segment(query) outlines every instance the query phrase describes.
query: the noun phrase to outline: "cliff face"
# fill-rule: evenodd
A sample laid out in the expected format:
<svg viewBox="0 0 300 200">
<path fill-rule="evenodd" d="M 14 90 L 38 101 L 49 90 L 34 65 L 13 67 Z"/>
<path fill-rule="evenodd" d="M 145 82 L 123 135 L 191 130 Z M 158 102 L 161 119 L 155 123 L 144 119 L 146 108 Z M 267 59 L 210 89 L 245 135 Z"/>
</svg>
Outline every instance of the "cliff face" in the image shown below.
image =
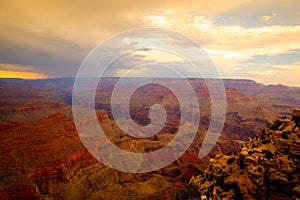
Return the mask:
<svg viewBox="0 0 300 200">
<path fill-rule="evenodd" d="M 87 199 L 131 199 L 134 197 L 141 199 L 171 199 L 177 187 L 182 187 L 180 180 L 188 181 L 197 168 L 183 166 L 189 163 L 194 163 L 194 165 L 200 165 L 198 160 L 193 157 L 186 156 L 185 159 L 192 159 L 185 161 L 182 165 L 182 169 L 175 164 L 156 173 L 134 174 L 120 172 L 105 166 L 92 157 L 90 153 L 85 149 L 80 140 L 76 131 L 73 121 L 67 116 L 61 113 L 55 113 L 32 122 L 0 122 L 0 199 Z M 117 137 L 114 142 L 124 144 L 124 149 L 128 149 L 133 145 L 142 151 L 146 148 L 145 144 L 154 143 L 158 147 L 166 144 L 159 136 L 157 141 L 146 141 L 128 140 L 128 145 L 124 142 L 127 137 Z M 97 116 L 104 127 L 110 132 L 112 136 L 116 136 L 122 133 L 112 128 L 112 122 L 106 113 L 98 113 Z M 90 123 L 88 119 L 81 123 Z"/>
<path fill-rule="evenodd" d="M 63 102 L 63 98 L 61 94 L 49 88 L 41 87 L 32 85 L 25 83 L 17 83 L 9 82 L 11 83 L 4 82 L 0 80 L 0 92 L 1 96 L 0 103 L 0 121 L 23 122 L 29 121 L 33 121 L 53 113 L 58 112 L 69 113 L 70 106 Z"/>
<path fill-rule="evenodd" d="M 299 110 L 295 109 L 293 116 L 281 120 L 277 120 L 270 125 L 254 138 L 244 143 L 239 156 L 231 155 L 223 155 L 219 154 L 210 160 L 210 166 L 204 173 L 192 179 L 190 184 L 197 184 L 197 195 L 203 199 L 276 199 L 280 200 L 287 199 L 300 199 L 300 115 Z"/>
<path fill-rule="evenodd" d="M 60 194 L 63 183 L 68 181 L 80 168 L 96 163 L 96 160 L 85 150 L 80 141 L 71 120 L 67 116 L 57 113 L 34 122 L 24 123 L 16 122 L 14 123 L 0 122 L 1 135 L 0 156 L 1 161 L 0 164 L 1 173 L 0 199 L 16 199 L 20 198 L 27 199 L 38 199 L 47 194 L 57 198 Z"/>
</svg>

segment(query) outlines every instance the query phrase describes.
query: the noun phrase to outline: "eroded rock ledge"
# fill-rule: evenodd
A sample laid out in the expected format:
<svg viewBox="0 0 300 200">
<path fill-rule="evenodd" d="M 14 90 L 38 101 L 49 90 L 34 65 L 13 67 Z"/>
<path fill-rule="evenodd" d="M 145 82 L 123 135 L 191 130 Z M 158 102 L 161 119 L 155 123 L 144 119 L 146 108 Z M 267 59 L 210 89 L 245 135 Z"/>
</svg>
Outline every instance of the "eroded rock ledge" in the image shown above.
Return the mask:
<svg viewBox="0 0 300 200">
<path fill-rule="evenodd" d="M 217 155 L 211 159 L 209 168 L 202 174 L 191 179 L 190 184 L 184 192 L 177 195 L 177 199 L 189 194 L 194 193 L 196 198 L 205 199 L 258 199 L 287 200 L 300 198 L 300 109 L 294 109 L 293 115 L 280 120 L 275 121 L 254 138 L 251 138 L 242 145 L 240 156 L 230 155 Z"/>
</svg>

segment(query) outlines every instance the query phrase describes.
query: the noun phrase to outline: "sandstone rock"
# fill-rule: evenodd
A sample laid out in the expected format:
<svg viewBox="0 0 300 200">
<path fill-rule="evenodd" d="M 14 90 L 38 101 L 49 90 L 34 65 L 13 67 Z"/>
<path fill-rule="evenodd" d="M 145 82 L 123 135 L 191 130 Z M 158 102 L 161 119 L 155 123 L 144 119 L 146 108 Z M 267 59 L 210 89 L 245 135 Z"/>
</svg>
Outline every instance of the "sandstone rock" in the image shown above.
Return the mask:
<svg viewBox="0 0 300 200">
<path fill-rule="evenodd" d="M 241 155 L 246 156 L 248 155 L 248 151 L 244 150 L 242 152 L 241 150 Z"/>
<path fill-rule="evenodd" d="M 288 133 L 292 132 L 293 128 L 293 126 L 291 125 L 287 126 L 283 129 L 283 131 Z"/>
<path fill-rule="evenodd" d="M 299 130 L 293 129 L 295 122 L 293 118 L 287 118 L 284 120 L 278 121 L 273 126 L 273 130 L 267 129 L 258 135 L 253 139 L 249 139 L 243 146 L 239 157 L 235 156 L 236 161 L 229 165 L 223 162 L 226 156 L 216 156 L 211 164 L 209 169 L 205 171 L 204 175 L 194 177 L 193 182 L 198 185 L 200 192 L 206 194 L 207 198 L 218 199 L 233 199 L 233 195 L 229 192 L 233 190 L 235 195 L 240 194 L 239 198 L 234 197 L 236 199 L 284 199 L 282 200 L 298 199 L 300 192 L 300 179 L 299 175 L 300 167 L 299 159 L 300 153 L 300 143 L 298 135 Z M 278 131 L 279 127 L 284 130 Z M 283 136 L 284 133 L 288 135 Z"/>
<path fill-rule="evenodd" d="M 294 110 L 293 108 L 293 112 L 292 116 L 295 117 L 300 117 L 300 108 L 295 108 Z"/>
<path fill-rule="evenodd" d="M 297 192 L 297 193 L 300 197 L 300 185 L 298 185 L 292 190 L 296 192 Z"/>
<path fill-rule="evenodd" d="M 206 195 L 201 195 L 201 200 L 207 200 L 207 199 Z"/>
<path fill-rule="evenodd" d="M 215 157 L 215 159 L 218 159 L 222 157 L 222 154 L 217 154 Z"/>
<path fill-rule="evenodd" d="M 274 135 L 279 136 L 280 136 L 282 135 L 282 131 L 276 131 L 275 130 Z"/>
</svg>

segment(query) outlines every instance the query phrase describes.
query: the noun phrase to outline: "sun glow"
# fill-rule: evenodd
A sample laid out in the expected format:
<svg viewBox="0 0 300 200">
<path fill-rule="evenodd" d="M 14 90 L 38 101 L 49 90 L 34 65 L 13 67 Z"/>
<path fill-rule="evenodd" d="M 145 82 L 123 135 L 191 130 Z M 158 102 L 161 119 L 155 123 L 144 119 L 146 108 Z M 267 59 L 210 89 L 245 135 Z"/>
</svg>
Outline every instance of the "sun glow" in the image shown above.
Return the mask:
<svg viewBox="0 0 300 200">
<path fill-rule="evenodd" d="M 13 71 L 0 70 L 0 77 L 3 78 L 15 78 L 32 79 L 36 79 L 49 78 L 49 76 L 43 74 L 27 72 Z"/>
</svg>

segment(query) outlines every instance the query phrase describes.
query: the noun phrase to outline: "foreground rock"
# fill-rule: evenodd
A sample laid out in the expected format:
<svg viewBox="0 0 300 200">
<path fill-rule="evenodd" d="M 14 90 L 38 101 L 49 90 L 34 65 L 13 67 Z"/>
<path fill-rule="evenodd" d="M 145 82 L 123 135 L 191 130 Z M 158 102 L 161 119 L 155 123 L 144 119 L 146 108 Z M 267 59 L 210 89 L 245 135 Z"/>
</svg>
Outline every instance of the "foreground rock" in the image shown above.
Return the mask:
<svg viewBox="0 0 300 200">
<path fill-rule="evenodd" d="M 254 138 L 247 141 L 243 145 L 239 156 L 231 155 L 217 155 L 210 160 L 210 166 L 203 174 L 199 175 L 192 179 L 189 186 L 184 190 L 178 192 L 177 199 L 181 199 L 192 193 L 195 194 L 192 198 L 208 199 L 258 199 L 287 200 L 300 198 L 300 122 L 300 118 L 298 114 L 298 110 L 294 110 L 293 116 L 280 120 L 274 122 Z"/>
</svg>

